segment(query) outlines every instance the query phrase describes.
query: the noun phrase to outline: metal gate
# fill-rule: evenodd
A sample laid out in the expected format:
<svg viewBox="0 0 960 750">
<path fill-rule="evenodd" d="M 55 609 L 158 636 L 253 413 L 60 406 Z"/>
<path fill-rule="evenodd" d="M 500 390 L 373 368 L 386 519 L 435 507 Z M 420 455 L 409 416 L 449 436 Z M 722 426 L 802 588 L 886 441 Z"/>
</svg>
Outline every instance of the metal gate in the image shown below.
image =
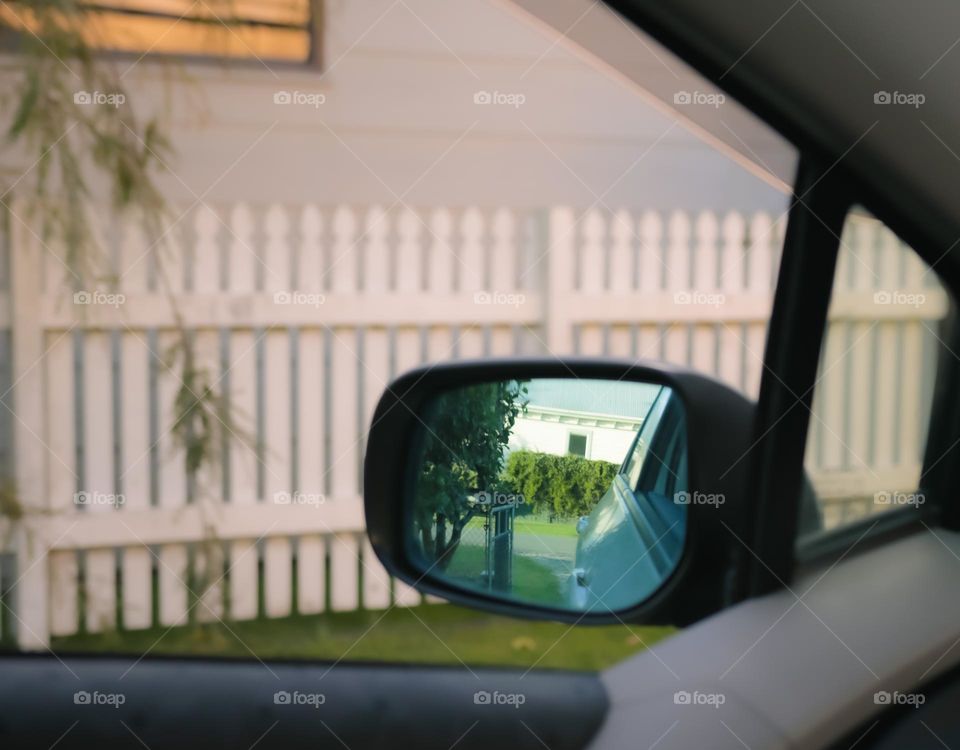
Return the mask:
<svg viewBox="0 0 960 750">
<path fill-rule="evenodd" d="M 516 503 L 511 500 L 507 503 L 490 506 L 485 524 L 486 536 L 485 543 L 487 583 L 489 589 L 508 593 L 512 587 L 513 536 Z"/>
</svg>

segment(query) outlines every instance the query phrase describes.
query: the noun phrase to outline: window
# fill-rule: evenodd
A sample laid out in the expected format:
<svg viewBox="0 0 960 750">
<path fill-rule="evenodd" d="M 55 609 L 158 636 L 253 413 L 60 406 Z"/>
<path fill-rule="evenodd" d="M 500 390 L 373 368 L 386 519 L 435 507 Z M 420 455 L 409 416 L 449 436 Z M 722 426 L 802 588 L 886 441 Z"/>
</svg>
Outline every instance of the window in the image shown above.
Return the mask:
<svg viewBox="0 0 960 750">
<path fill-rule="evenodd" d="M 857 211 L 846 221 L 816 383 L 804 462 L 810 484 L 801 519 L 800 536 L 831 530 L 878 513 L 923 505 L 922 464 L 929 422 L 940 341 L 939 325 L 947 315 L 950 299 L 931 268 L 876 219 Z"/>
<path fill-rule="evenodd" d="M 568 454 L 582 457 L 586 457 L 587 451 L 588 436 L 585 434 L 570 433 L 568 441 Z"/>
<path fill-rule="evenodd" d="M 320 0 L 209 0 L 205 3 L 186 0 L 110 0 L 74 6 L 82 12 L 83 31 L 88 43 L 99 49 L 137 54 L 168 54 L 299 62 L 315 62 L 320 59 L 316 32 L 320 15 Z M 30 8 L 17 2 L 0 8 L 0 21 L 14 29 L 38 29 L 38 23 Z"/>
<path fill-rule="evenodd" d="M 621 473 L 627 476 L 627 481 L 631 490 L 635 490 L 639 483 L 641 471 L 645 463 L 651 441 L 664 414 L 669 400 L 668 393 L 665 389 L 661 389 L 644 419 L 630 454 L 622 469 Z"/>
</svg>

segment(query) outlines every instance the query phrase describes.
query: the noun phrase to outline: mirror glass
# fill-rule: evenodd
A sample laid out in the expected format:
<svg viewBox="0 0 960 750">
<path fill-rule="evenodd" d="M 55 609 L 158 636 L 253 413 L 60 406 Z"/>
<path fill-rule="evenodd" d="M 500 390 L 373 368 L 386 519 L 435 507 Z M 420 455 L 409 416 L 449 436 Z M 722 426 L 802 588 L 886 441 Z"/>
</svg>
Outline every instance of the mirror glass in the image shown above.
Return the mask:
<svg viewBox="0 0 960 750">
<path fill-rule="evenodd" d="M 479 383 L 442 392 L 426 405 L 413 451 L 414 471 L 407 515 L 409 555 L 425 575 L 500 598 L 579 612 L 617 612 L 637 605 L 654 594 L 675 569 L 682 555 L 689 498 L 687 483 L 687 440 L 683 406 L 675 391 L 657 384 L 594 379 L 554 378 Z"/>
</svg>

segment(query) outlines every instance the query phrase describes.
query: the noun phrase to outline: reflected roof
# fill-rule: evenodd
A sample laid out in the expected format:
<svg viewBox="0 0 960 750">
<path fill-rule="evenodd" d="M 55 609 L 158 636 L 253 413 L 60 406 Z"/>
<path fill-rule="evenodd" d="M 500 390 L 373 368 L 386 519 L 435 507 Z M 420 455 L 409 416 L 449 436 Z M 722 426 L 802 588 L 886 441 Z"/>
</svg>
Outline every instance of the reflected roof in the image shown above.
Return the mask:
<svg viewBox="0 0 960 750">
<path fill-rule="evenodd" d="M 652 403 L 661 389 L 659 385 L 632 382 L 597 380 L 568 379 L 535 379 L 527 384 L 527 396 L 530 407 L 537 407 L 641 419 L 646 416 Z"/>
</svg>

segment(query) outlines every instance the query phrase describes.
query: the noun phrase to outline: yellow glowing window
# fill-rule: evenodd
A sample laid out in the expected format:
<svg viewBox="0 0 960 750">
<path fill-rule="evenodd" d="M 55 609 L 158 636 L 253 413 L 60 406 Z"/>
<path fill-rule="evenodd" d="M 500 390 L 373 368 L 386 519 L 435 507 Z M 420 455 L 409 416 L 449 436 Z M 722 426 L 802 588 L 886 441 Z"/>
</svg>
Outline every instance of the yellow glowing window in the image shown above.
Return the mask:
<svg viewBox="0 0 960 750">
<path fill-rule="evenodd" d="M 100 49 L 138 54 L 161 54 L 211 57 L 260 59 L 266 61 L 319 62 L 319 19 L 322 0 L 105 0 L 81 5 L 83 33 L 90 45 Z M 42 29 L 28 3 L 0 3 L 0 20 L 14 28 Z"/>
</svg>

